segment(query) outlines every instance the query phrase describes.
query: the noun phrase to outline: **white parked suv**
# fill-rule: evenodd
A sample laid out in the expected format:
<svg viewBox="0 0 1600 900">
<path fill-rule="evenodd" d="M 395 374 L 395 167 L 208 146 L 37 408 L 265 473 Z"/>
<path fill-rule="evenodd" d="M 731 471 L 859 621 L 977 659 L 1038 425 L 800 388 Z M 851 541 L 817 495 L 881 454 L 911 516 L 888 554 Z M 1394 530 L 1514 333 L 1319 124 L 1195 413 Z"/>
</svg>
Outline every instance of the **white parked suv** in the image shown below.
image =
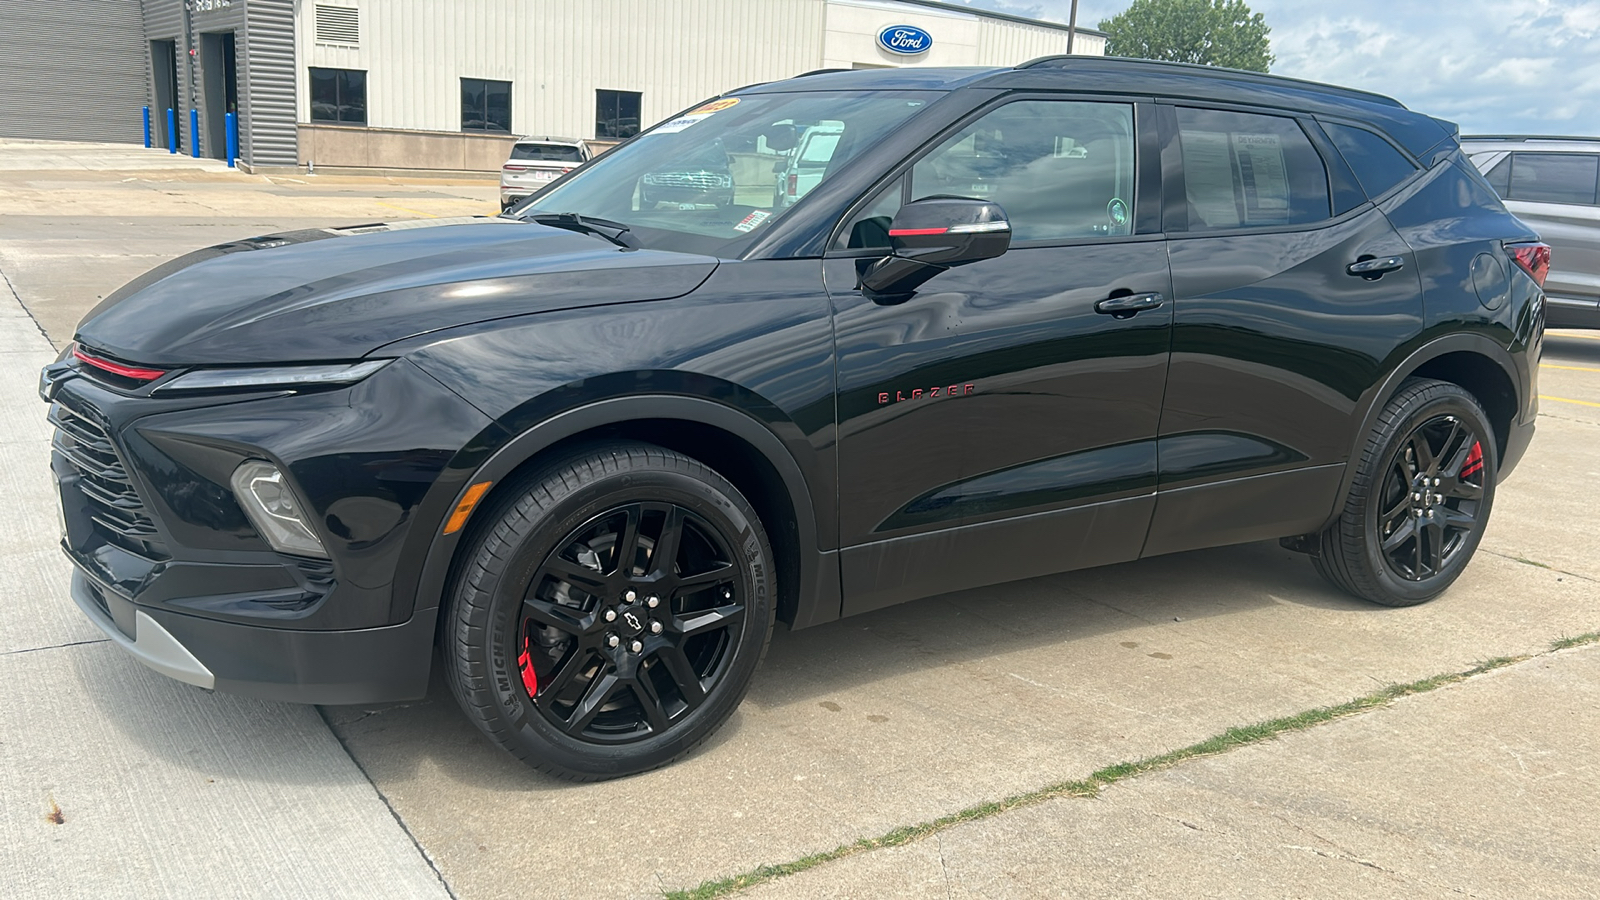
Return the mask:
<svg viewBox="0 0 1600 900">
<path fill-rule="evenodd" d="M 595 154 L 585 141 L 577 139 L 550 137 L 526 137 L 518 140 L 513 146 L 508 161 L 503 165 L 500 186 L 500 198 L 503 211 L 591 159 Z"/>
</svg>

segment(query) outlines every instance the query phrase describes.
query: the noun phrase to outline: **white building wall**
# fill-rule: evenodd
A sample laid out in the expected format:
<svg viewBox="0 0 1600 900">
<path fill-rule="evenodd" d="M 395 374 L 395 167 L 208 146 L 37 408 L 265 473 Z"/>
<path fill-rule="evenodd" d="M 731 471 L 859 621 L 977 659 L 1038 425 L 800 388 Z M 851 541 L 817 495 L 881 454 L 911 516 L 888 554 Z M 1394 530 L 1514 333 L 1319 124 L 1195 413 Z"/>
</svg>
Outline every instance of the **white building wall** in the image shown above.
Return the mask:
<svg viewBox="0 0 1600 900">
<path fill-rule="evenodd" d="M 746 84 L 787 78 L 823 67 L 1013 65 L 1030 58 L 1066 52 L 1066 30 L 894 0 L 295 0 L 299 84 L 298 121 L 309 122 L 307 67 L 366 70 L 368 125 L 374 128 L 459 131 L 461 77 L 512 81 L 512 127 L 518 132 L 594 138 L 597 88 L 642 92 L 641 124 L 651 125 L 703 99 Z M 355 47 L 319 43 L 315 25 L 315 7 L 320 4 L 358 9 L 360 35 Z M 908 58 L 881 50 L 875 38 L 884 26 L 907 23 L 927 30 L 935 40 L 928 53 Z M 1103 54 L 1102 36 L 1078 34 L 1076 53 Z"/>
<path fill-rule="evenodd" d="M 1012 66 L 1036 57 L 1067 53 L 1067 33 L 1065 28 L 1030 24 L 951 9 L 885 0 L 827 0 L 826 32 L 823 49 L 823 66 L 834 68 L 856 68 L 876 66 Z M 878 45 L 877 34 L 890 25 L 911 25 L 929 32 L 934 43 L 927 53 L 909 57 L 889 52 Z M 1104 55 L 1105 41 L 1103 35 L 1078 33 L 1072 50 L 1081 55 Z"/>
<path fill-rule="evenodd" d="M 459 131 L 461 77 L 512 81 L 512 127 L 518 132 L 594 138 L 597 88 L 642 92 L 641 120 L 650 125 L 706 98 L 749 83 L 781 79 L 819 67 L 826 0 L 299 0 L 300 72 L 311 66 L 366 70 L 369 127 Z M 313 10 L 317 2 L 360 9 L 360 45 L 352 48 L 317 43 Z M 307 90 L 302 86 L 298 103 L 300 122 L 309 121 Z"/>
</svg>

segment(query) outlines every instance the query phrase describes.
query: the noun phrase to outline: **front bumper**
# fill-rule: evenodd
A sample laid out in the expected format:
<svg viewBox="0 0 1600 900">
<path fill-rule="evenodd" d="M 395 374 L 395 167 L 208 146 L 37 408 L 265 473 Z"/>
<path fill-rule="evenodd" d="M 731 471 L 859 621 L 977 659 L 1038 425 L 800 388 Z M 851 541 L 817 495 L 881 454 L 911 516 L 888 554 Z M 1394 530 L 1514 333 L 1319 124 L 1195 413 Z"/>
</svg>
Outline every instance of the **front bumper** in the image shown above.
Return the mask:
<svg viewBox="0 0 1600 900">
<path fill-rule="evenodd" d="M 418 615 L 402 625 L 347 631 L 302 631 L 262 628 L 142 608 L 94 582 L 80 570 L 73 572 L 70 593 L 78 606 L 109 638 L 149 668 L 180 681 L 201 687 L 277 701 L 337 705 L 411 700 L 425 696 L 435 619 L 430 615 Z"/>
<path fill-rule="evenodd" d="M 150 668 L 190 684 L 276 700 L 317 703 L 355 703 L 412 699 L 425 694 L 438 597 L 415 595 L 421 559 L 476 461 L 460 445 L 489 424 L 488 419 L 410 364 L 401 361 L 350 388 L 294 395 L 281 392 L 211 398 L 163 399 L 144 390 L 117 389 L 71 371 L 47 371 L 43 385 L 57 429 L 52 454 L 64 526 L 62 547 L 76 567 L 71 588 L 73 599 L 106 634 Z M 228 484 L 230 472 L 245 458 L 272 459 L 292 480 L 330 558 L 304 558 L 275 552 L 244 519 Z"/>
</svg>

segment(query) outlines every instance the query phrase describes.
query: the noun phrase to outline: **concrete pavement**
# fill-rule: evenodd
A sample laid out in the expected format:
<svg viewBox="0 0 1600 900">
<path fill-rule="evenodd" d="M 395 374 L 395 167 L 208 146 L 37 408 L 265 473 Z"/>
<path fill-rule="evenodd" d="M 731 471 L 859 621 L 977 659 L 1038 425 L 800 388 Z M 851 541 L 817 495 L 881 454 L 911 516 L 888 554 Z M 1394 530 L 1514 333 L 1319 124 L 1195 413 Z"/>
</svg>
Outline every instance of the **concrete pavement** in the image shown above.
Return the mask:
<svg viewBox="0 0 1600 900">
<path fill-rule="evenodd" d="M 1116 784 L 1092 799 L 1064 798 L 954 828 L 910 845 L 848 858 L 747 892 L 750 898 L 880 898 L 1075 897 L 1230 898 L 1353 897 L 1407 900 L 1438 897 L 1591 898 L 1600 895 L 1600 839 L 1596 835 L 1600 772 L 1592 741 L 1600 731 L 1600 646 L 1543 656 L 1423 695 L 1401 699 L 1392 707 Z"/>
<path fill-rule="evenodd" d="M 1457 586 L 1436 603 L 1397 611 L 1365 605 L 1323 586 L 1304 559 L 1268 543 L 1198 552 L 933 598 L 801 632 L 779 633 L 746 703 L 709 745 L 668 770 L 594 786 L 559 783 L 526 769 L 481 739 L 439 684 L 419 703 L 314 710 L 204 693 L 153 674 L 103 642 L 67 599 L 48 472 L 48 430 L 32 387 L 38 370 L 59 347 L 95 299 L 160 261 L 204 245 L 284 228 L 493 210 L 493 185 L 402 185 L 380 180 L 269 179 L 210 169 L 167 169 L 131 150 L 109 171 L 79 147 L 0 146 L 0 496 L 10 499 L 0 536 L 0 674 L 10 686 L 0 710 L 0 896 L 273 896 L 646 897 L 805 855 L 1202 740 L 1229 727 L 1349 700 L 1387 684 L 1463 670 L 1488 657 L 1543 653 L 1553 639 L 1600 630 L 1593 449 L 1600 432 L 1600 341 L 1585 333 L 1550 337 L 1539 434 L 1524 465 L 1501 489 L 1484 548 Z M 1331 725 L 1118 784 L 1095 800 L 1058 801 L 994 816 L 897 849 L 861 854 L 755 889 L 761 896 L 1336 896 L 1456 890 L 1492 896 L 1558 896 L 1570 886 L 1596 891 L 1576 868 L 1593 825 L 1594 650 L 1577 650 L 1531 662 Z M 1533 775 L 1507 781 L 1508 746 Z M 1508 889 L 1513 871 L 1526 871 L 1529 890 Z M 56 802 L 65 824 L 45 821 Z"/>
<path fill-rule="evenodd" d="M 0 897 L 205 898 L 370 897 L 374 885 L 384 885 L 393 897 L 447 898 L 448 892 L 429 862 L 313 708 L 265 703 L 201 691 L 146 670 L 105 639 L 78 611 L 66 594 L 70 568 L 56 545 L 59 533 L 49 477 L 49 433 L 35 389 L 38 370 L 57 355 L 14 296 L 0 292 L 0 453 L 0 607 L 0 683 L 7 687 L 0 705 Z"/>
</svg>

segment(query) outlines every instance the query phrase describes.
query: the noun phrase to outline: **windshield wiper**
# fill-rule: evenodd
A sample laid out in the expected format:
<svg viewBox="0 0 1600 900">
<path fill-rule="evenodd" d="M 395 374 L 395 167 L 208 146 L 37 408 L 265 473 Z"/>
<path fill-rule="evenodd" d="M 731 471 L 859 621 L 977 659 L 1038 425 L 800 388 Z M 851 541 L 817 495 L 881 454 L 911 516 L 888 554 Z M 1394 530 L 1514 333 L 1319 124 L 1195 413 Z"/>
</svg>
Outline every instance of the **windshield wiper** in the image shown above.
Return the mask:
<svg viewBox="0 0 1600 900">
<path fill-rule="evenodd" d="M 637 250 L 642 246 L 632 235 L 627 225 L 606 219 L 584 216 L 574 213 L 546 213 L 516 217 L 526 221 L 576 232 L 596 235 L 628 250 Z"/>
</svg>

